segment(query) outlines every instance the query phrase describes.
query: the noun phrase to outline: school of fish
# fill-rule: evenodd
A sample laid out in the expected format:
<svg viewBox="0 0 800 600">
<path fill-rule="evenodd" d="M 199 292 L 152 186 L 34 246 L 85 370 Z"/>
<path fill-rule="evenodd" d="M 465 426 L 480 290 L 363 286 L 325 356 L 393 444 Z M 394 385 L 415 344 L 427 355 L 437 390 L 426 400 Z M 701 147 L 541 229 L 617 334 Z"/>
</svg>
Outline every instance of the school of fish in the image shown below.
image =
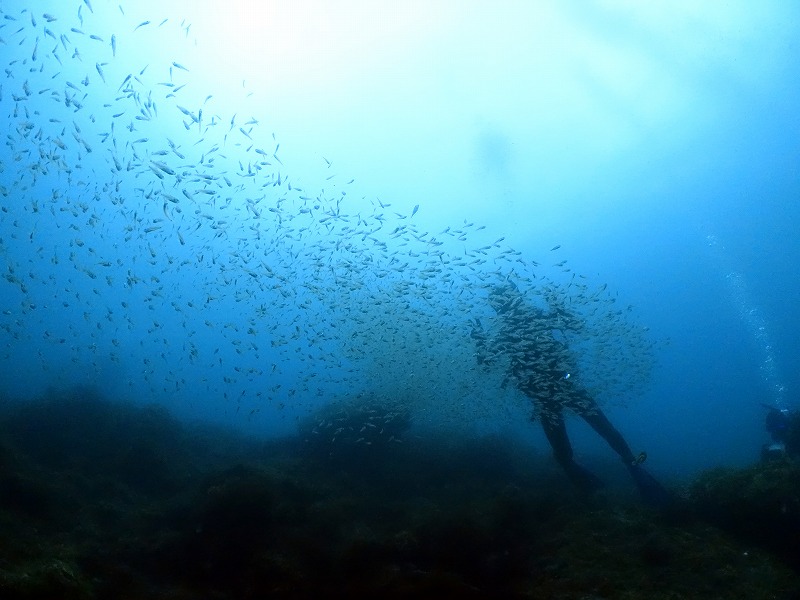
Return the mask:
<svg viewBox="0 0 800 600">
<path fill-rule="evenodd" d="M 630 308 L 619 306 L 609 291 L 572 272 L 555 247 L 547 260 L 535 261 L 503 243 L 504 235 L 467 220 L 433 232 L 419 225 L 432 198 L 409 199 L 414 209 L 396 211 L 389 202 L 357 196 L 352 179 L 336 173 L 333 160 L 320 160 L 326 186 L 311 190 L 280 160 L 280 143 L 254 118 L 219 113 L 211 90 L 189 94 L 198 65 L 165 57 L 161 64 L 137 64 L 136 49 L 140 35 L 188 36 L 191 25 L 157 18 L 127 21 L 125 5 L 64 1 L 55 12 L 40 12 L 34 3 L 14 11 L 0 5 L 0 46 L 4 62 L 0 85 L 4 140 L 0 163 L 0 228 L 3 370 L 55 383 L 85 371 L 87 380 L 115 373 L 129 394 L 171 404 L 209 404 L 250 419 L 287 407 L 312 412 L 328 398 L 366 394 L 414 409 L 414 416 L 454 413 L 471 420 L 491 415 L 502 395 L 502 375 L 484 374 L 476 364 L 469 323 L 476 316 L 491 324 L 487 295 L 494 285 L 511 279 L 530 298 L 556 299 L 581 319 L 582 326 L 569 332 L 583 384 L 603 402 L 630 400 L 644 388 L 653 365 L 655 345 Z M 98 13 L 111 10 L 129 26 L 124 30 L 104 31 Z"/>
</svg>

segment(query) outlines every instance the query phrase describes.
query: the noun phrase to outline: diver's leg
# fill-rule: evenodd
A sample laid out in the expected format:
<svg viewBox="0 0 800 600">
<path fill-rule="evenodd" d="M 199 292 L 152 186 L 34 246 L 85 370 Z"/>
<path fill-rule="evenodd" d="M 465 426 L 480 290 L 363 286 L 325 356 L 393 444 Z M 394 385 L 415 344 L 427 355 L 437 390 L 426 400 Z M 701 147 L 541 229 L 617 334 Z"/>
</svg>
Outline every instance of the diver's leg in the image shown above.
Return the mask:
<svg viewBox="0 0 800 600">
<path fill-rule="evenodd" d="M 648 504 L 659 507 L 667 507 L 673 500 L 671 494 L 651 475 L 640 465 L 640 460 L 635 457 L 621 434 L 611 423 L 593 399 L 586 394 L 581 401 L 581 408 L 578 414 L 602 437 L 606 440 L 609 445 L 621 458 L 626 465 L 630 474 L 644 501 Z"/>
<path fill-rule="evenodd" d="M 635 464 L 636 459 L 627 443 L 620 432 L 611 423 L 594 400 L 586 394 L 581 397 L 579 407 L 573 408 L 609 445 L 620 457 L 627 465 Z"/>
<path fill-rule="evenodd" d="M 551 410 L 541 411 L 541 421 L 544 432 L 551 447 L 556 461 L 563 466 L 571 462 L 573 458 L 573 451 L 567 433 L 565 424 L 561 410 Z"/>
<path fill-rule="evenodd" d="M 553 451 L 554 457 L 574 484 L 583 491 L 590 491 L 603 486 L 602 481 L 573 460 L 573 451 L 567 433 L 561 408 L 548 407 L 544 410 L 540 411 L 543 430 Z"/>
</svg>

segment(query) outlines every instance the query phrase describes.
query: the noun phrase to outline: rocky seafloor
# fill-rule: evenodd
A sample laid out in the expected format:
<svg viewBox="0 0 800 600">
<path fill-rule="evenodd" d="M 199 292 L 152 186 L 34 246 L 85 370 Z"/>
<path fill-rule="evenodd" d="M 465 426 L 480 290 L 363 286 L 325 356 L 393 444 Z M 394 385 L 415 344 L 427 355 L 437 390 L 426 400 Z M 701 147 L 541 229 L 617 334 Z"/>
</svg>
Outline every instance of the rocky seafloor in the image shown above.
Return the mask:
<svg viewBox="0 0 800 600">
<path fill-rule="evenodd" d="M 0 415 L 0 597 L 34 599 L 151 598 L 177 600 L 193 598 L 415 597 L 612 599 L 745 598 L 800 599 L 800 465 L 788 460 L 702 473 L 692 481 L 672 485 L 676 503 L 658 511 L 642 506 L 631 487 L 611 486 L 589 498 L 577 495 L 550 460 L 499 436 L 405 435 L 403 443 L 356 445 L 334 454 L 306 441 L 302 431 L 297 437 L 265 442 L 210 427 L 180 423 L 162 408 L 119 405 L 80 390 L 21 403 L 5 401 Z"/>
</svg>

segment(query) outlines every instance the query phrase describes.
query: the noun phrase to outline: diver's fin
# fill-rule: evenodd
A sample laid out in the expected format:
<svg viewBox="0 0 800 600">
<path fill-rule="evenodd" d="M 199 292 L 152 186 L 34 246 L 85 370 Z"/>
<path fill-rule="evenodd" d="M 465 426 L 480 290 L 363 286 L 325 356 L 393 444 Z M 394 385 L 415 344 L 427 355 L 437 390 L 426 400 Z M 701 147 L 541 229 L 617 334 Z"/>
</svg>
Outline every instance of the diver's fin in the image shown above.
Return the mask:
<svg viewBox="0 0 800 600">
<path fill-rule="evenodd" d="M 657 508 L 664 508 L 673 503 L 674 499 L 671 493 L 665 488 L 649 473 L 639 464 L 632 464 L 627 467 L 639 491 L 643 501 L 650 506 Z"/>
<path fill-rule="evenodd" d="M 564 466 L 565 471 L 572 482 L 581 492 L 590 493 L 605 487 L 605 483 L 601 479 L 596 476 L 589 470 L 574 462 L 570 462 L 569 464 Z"/>
</svg>

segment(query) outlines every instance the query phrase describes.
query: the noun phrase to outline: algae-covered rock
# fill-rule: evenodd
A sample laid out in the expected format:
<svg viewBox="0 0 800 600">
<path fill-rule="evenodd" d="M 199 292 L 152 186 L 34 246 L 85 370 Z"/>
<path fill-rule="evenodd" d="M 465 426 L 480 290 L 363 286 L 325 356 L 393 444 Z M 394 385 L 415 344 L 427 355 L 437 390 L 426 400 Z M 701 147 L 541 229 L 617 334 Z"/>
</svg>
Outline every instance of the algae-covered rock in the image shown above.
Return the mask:
<svg viewBox="0 0 800 600">
<path fill-rule="evenodd" d="M 705 518 L 747 539 L 777 550 L 794 562 L 800 563 L 800 548 L 797 542 L 800 537 L 800 463 L 789 459 L 764 462 L 745 469 L 732 469 L 722 468 L 709 471 L 700 476 L 690 489 L 690 496 L 699 513 Z"/>
<path fill-rule="evenodd" d="M 66 600 L 85 600 L 92 597 L 91 587 L 76 564 L 68 560 L 49 558 L 19 567 L 13 571 L 0 570 L 0 592 L 3 598 L 26 599 L 34 600 L 56 598 Z"/>
<path fill-rule="evenodd" d="M 309 455 L 321 458 L 348 460 L 356 458 L 375 456 L 395 447 L 403 442 L 402 436 L 409 429 L 411 422 L 411 414 L 408 408 L 400 402 L 383 399 L 368 394 L 335 401 L 323 407 L 300 424 L 299 433 Z"/>
</svg>

